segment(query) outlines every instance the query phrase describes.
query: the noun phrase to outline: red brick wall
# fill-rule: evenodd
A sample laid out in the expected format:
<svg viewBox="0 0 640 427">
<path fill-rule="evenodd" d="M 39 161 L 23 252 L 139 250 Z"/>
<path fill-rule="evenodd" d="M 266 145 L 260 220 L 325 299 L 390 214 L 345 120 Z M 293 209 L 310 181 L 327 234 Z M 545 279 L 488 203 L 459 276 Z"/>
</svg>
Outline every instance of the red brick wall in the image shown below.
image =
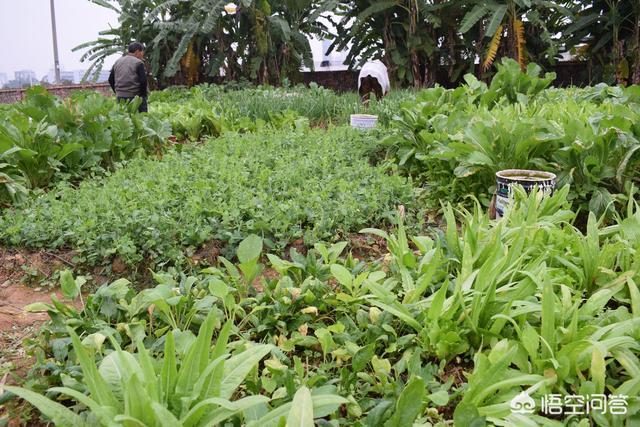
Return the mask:
<svg viewBox="0 0 640 427">
<path fill-rule="evenodd" d="M 358 71 L 348 70 L 340 71 L 306 72 L 302 73 L 302 81 L 306 84 L 314 82 L 321 86 L 335 90 L 340 92 L 357 90 L 357 81 Z M 589 84 L 586 63 L 582 62 L 569 62 L 565 63 L 558 63 L 555 68 L 558 77 L 554 83 L 555 87 L 564 87 L 570 85 L 584 86 Z M 106 95 L 111 96 L 112 92 L 108 84 L 104 83 L 102 84 L 94 84 L 59 86 L 52 86 L 48 88 L 50 92 L 63 98 L 68 96 L 72 91 L 79 90 L 95 90 Z M 18 101 L 24 97 L 25 89 L 5 89 L 0 91 L 0 103 L 10 103 Z M 444 76 L 440 76 L 439 80 L 442 85 L 446 87 L 451 85 Z"/>
<path fill-rule="evenodd" d="M 338 92 L 357 91 L 357 86 L 359 71 L 351 70 L 341 70 L 339 71 L 311 71 L 302 73 L 303 81 L 307 85 L 314 82 L 320 86 L 331 89 Z"/>
<path fill-rule="evenodd" d="M 99 84 L 83 84 L 59 86 L 51 86 L 46 89 L 51 93 L 64 98 L 69 96 L 71 92 L 79 90 L 94 90 L 108 96 L 112 95 L 112 91 L 108 84 L 104 83 Z M 27 89 L 0 89 L 0 103 L 12 103 L 20 100 L 24 98 Z"/>
</svg>

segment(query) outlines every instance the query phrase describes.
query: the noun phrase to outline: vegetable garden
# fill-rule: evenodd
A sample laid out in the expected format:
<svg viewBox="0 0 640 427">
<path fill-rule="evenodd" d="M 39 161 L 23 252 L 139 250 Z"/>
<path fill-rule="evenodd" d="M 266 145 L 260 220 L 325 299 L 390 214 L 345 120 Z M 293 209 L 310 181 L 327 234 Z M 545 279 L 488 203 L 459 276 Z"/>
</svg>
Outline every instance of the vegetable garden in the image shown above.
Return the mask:
<svg viewBox="0 0 640 427">
<path fill-rule="evenodd" d="M 622 426 L 640 423 L 640 207 L 637 196 L 640 137 L 640 88 L 600 85 L 582 89 L 555 89 L 534 64 L 524 71 L 507 59 L 489 85 L 467 75 L 466 84 L 455 89 L 432 88 L 418 92 L 398 91 L 368 108 L 380 117 L 378 128 L 364 132 L 347 127 L 349 115 L 362 110 L 356 94 L 337 94 L 319 87 L 286 88 L 202 86 L 153 92 L 147 116 L 95 94 L 83 93 L 64 101 L 35 88 L 23 102 L 0 109 L 0 238 L 4 247 L 73 255 L 50 279 L 59 284 L 61 295 L 25 307 L 28 312 L 47 312 L 48 320 L 22 345 L 31 365 L 16 374 L 16 361 L 0 351 L 0 425 L 14 419 L 68 426 L 354 425 L 373 426 L 441 425 Z M 558 174 L 558 189 L 552 196 L 516 190 L 514 205 L 501 220 L 491 220 L 487 214 L 497 170 L 528 167 Z M 592 410 L 587 414 L 545 413 L 539 403 L 548 396 L 602 396 L 625 404 L 623 412 Z M 538 405 L 531 412 L 514 411 L 513 401 L 523 393 Z"/>
</svg>

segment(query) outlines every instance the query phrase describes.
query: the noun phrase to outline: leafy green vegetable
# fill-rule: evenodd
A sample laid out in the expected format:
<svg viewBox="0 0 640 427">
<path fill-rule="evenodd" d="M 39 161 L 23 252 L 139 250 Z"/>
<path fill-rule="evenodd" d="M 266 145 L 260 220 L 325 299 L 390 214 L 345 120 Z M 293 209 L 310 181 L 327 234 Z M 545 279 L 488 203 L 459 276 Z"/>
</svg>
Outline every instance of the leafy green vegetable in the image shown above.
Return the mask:
<svg viewBox="0 0 640 427">
<path fill-rule="evenodd" d="M 116 255 L 129 262 L 139 262 L 144 256 L 153 264 L 182 263 L 184 254 L 211 240 L 227 241 L 233 247 L 251 233 L 269 239 L 280 247 L 301 238 L 310 243 L 358 230 L 366 224 L 383 224 L 394 205 L 411 201 L 412 190 L 404 178 L 387 175 L 382 166 L 371 166 L 363 154 L 370 148 L 367 135 L 349 129 L 337 128 L 328 133 L 321 130 L 305 131 L 272 131 L 257 135 L 227 134 L 202 146 L 166 155 L 163 160 L 137 159 L 102 180 L 86 180 L 77 187 L 65 186 L 27 203 L 21 209 L 6 213 L 0 220 L 0 239 L 13 244 L 54 247 L 69 245 L 79 250 L 89 265 L 99 263 Z M 256 237 L 241 248 L 239 255 L 248 260 L 258 252 L 258 241 Z M 259 272 L 246 270 L 250 277 Z"/>
</svg>

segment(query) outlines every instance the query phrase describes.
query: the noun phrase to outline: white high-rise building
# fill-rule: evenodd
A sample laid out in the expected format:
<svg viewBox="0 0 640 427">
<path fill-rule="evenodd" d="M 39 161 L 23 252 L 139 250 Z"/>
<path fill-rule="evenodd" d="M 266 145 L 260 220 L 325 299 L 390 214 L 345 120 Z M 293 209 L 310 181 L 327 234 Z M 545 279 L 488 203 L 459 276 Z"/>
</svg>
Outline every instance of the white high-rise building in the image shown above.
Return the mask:
<svg viewBox="0 0 640 427">
<path fill-rule="evenodd" d="M 38 82 L 35 72 L 32 70 L 20 70 L 14 72 L 15 80 L 21 85 L 36 85 Z"/>
<path fill-rule="evenodd" d="M 100 73 L 97 80 L 97 83 L 103 83 L 108 81 L 110 73 L 110 70 L 103 69 Z"/>
<path fill-rule="evenodd" d="M 81 79 L 84 74 L 84 70 L 78 71 L 70 71 L 64 70 L 61 66 L 60 73 L 60 84 L 68 84 L 79 83 Z M 50 84 L 55 84 L 55 70 L 51 68 L 45 77 L 44 76 L 44 81 Z"/>
</svg>

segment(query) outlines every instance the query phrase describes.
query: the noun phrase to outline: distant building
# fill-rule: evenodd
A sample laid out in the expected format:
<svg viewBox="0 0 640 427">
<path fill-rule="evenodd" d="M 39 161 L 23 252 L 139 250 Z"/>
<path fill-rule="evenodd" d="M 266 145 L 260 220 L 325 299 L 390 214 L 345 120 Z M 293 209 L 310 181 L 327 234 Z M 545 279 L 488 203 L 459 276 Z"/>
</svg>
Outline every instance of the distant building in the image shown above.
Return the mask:
<svg viewBox="0 0 640 427">
<path fill-rule="evenodd" d="M 83 79 L 87 70 L 82 70 L 78 69 L 78 70 L 69 71 L 65 70 L 60 70 L 60 79 L 62 84 L 72 84 L 93 83 L 93 75 L 89 75 L 84 82 Z M 55 84 L 55 72 L 52 68 L 44 78 L 43 82 L 51 84 Z M 97 81 L 99 83 L 107 81 L 109 76 L 109 71 L 102 70 L 99 75 Z"/>
<path fill-rule="evenodd" d="M 14 76 L 15 74 L 15 80 L 19 85 L 24 86 L 30 86 L 38 83 L 35 72 L 32 70 L 18 70 L 20 71 L 15 71 Z"/>
<path fill-rule="evenodd" d="M 73 83 L 74 83 L 78 84 L 83 82 L 82 80 L 86 71 L 87 70 L 74 70 L 73 73 L 74 78 L 73 79 Z"/>
<path fill-rule="evenodd" d="M 54 69 L 50 69 L 47 74 L 43 77 L 43 83 L 54 84 L 55 82 L 55 71 Z"/>
<path fill-rule="evenodd" d="M 335 51 L 328 53 L 329 48 L 333 41 L 325 39 L 318 39 L 314 37 L 309 38 L 310 45 L 313 55 L 314 67 L 316 71 L 334 71 L 345 70 L 349 68 L 345 63 L 348 51 Z"/>
<path fill-rule="evenodd" d="M 73 71 L 67 71 L 60 68 L 60 84 L 71 84 L 76 83 L 76 73 Z M 56 84 L 55 71 L 54 69 L 50 69 L 46 76 L 43 79 L 44 82 L 51 84 Z"/>
<path fill-rule="evenodd" d="M 6 73 L 0 73 L 0 88 L 1 88 L 9 81 L 8 77 Z"/>
<path fill-rule="evenodd" d="M 110 71 L 111 70 L 102 70 L 99 75 L 97 81 L 97 83 L 100 83 L 107 82 L 109 77 Z"/>
<path fill-rule="evenodd" d="M 71 84 L 75 83 L 75 73 L 72 71 L 62 71 L 61 69 L 60 74 L 60 82 L 62 83 Z"/>
<path fill-rule="evenodd" d="M 86 80 L 83 80 L 87 70 L 75 70 L 72 72 L 61 72 L 64 73 L 69 73 L 73 75 L 73 79 L 69 79 L 74 83 L 77 84 L 90 83 L 94 83 L 94 73 L 91 74 L 86 77 Z M 103 69 L 99 74 L 97 79 L 95 81 L 97 83 L 102 83 L 108 81 L 109 71 Z M 66 79 L 62 78 L 63 82 Z"/>
<path fill-rule="evenodd" d="M 95 74 L 93 71 L 87 78 L 87 83 L 103 83 L 108 81 L 110 71 L 104 69 L 100 71 L 96 79 Z M 76 82 L 83 83 L 82 79 L 87 70 L 79 70 L 75 72 L 78 73 L 77 76 Z"/>
</svg>

